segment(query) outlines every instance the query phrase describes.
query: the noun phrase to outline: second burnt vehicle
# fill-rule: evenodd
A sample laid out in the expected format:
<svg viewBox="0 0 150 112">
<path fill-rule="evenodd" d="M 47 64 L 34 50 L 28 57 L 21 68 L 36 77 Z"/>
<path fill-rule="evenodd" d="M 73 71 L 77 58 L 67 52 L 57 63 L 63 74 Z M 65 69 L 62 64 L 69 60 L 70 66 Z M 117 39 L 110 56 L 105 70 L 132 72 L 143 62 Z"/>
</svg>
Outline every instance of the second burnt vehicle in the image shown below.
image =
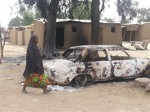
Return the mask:
<svg viewBox="0 0 150 112">
<path fill-rule="evenodd" d="M 60 84 L 69 84 L 73 81 L 74 82 L 78 85 L 83 85 L 87 83 L 88 81 L 92 82 L 113 80 L 118 78 L 125 79 L 133 79 L 139 77 L 150 77 L 150 59 L 144 58 L 135 58 L 130 56 L 122 47 L 115 45 L 80 45 L 82 46 L 77 46 L 71 47 L 68 49 L 61 55 L 64 57 L 60 59 L 56 59 L 44 62 L 45 73 L 47 74 L 50 79 L 54 80 Z"/>
</svg>

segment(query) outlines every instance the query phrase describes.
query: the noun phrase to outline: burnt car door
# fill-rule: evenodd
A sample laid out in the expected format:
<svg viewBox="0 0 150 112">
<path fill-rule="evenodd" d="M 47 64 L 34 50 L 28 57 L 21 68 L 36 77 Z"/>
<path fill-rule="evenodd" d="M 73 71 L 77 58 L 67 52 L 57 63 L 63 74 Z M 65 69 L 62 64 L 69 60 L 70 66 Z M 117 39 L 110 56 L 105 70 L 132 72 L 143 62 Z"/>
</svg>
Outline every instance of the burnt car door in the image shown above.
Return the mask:
<svg viewBox="0 0 150 112">
<path fill-rule="evenodd" d="M 108 55 L 109 53 L 111 60 L 110 58 L 112 65 L 113 75 L 116 77 L 120 77 L 125 79 L 127 78 L 131 78 L 135 77 L 137 72 L 136 65 L 136 60 L 131 57 L 130 56 L 130 55 L 123 50 L 121 49 L 108 49 Z"/>
<path fill-rule="evenodd" d="M 112 78 L 111 65 L 111 63 L 108 59 L 107 53 L 105 49 L 95 49 L 97 50 L 93 50 L 92 53 L 93 60 L 90 60 L 91 68 L 92 68 L 90 74 L 93 78 L 93 81 L 101 81 L 101 80 L 103 81 L 108 80 Z"/>
</svg>

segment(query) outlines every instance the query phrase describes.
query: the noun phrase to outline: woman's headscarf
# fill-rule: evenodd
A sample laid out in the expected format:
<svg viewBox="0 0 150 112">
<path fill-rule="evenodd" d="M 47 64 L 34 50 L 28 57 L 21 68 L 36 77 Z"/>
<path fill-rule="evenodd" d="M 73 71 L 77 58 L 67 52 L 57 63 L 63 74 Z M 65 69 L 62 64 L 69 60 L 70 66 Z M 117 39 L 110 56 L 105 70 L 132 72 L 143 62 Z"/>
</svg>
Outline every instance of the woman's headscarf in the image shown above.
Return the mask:
<svg viewBox="0 0 150 112">
<path fill-rule="evenodd" d="M 30 39 L 27 50 L 26 57 L 26 65 L 25 70 L 23 75 L 24 77 L 28 77 L 30 73 L 35 73 L 42 74 L 44 73 L 42 59 L 38 48 L 36 42 L 36 38 L 39 38 L 35 35 L 33 35 Z"/>
</svg>

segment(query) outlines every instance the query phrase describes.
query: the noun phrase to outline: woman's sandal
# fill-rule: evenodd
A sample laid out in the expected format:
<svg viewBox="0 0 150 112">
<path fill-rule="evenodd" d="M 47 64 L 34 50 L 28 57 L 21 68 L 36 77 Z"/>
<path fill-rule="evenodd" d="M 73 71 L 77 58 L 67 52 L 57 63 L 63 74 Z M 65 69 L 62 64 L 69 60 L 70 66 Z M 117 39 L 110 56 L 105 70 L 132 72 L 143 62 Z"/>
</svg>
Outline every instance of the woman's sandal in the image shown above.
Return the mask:
<svg viewBox="0 0 150 112">
<path fill-rule="evenodd" d="M 43 94 L 45 94 L 51 91 L 51 89 L 47 90 L 49 89 L 45 89 L 44 91 L 43 89 Z"/>
<path fill-rule="evenodd" d="M 23 89 L 22 92 L 23 93 L 29 93 L 27 91 Z"/>
</svg>

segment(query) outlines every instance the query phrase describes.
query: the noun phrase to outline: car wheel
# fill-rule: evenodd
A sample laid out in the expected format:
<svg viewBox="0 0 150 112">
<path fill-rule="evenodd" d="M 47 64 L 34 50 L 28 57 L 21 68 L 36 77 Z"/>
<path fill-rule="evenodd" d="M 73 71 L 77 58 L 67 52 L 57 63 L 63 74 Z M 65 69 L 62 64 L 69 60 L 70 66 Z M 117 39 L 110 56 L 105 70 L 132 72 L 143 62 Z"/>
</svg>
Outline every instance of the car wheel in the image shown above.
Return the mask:
<svg viewBox="0 0 150 112">
<path fill-rule="evenodd" d="M 75 78 L 75 82 L 76 84 L 81 86 L 86 84 L 87 80 L 87 76 L 85 75 L 81 75 L 83 74 L 76 76 Z"/>
<path fill-rule="evenodd" d="M 145 75 L 146 77 L 150 78 L 150 69 L 146 69 L 148 70 L 145 70 Z"/>
</svg>

